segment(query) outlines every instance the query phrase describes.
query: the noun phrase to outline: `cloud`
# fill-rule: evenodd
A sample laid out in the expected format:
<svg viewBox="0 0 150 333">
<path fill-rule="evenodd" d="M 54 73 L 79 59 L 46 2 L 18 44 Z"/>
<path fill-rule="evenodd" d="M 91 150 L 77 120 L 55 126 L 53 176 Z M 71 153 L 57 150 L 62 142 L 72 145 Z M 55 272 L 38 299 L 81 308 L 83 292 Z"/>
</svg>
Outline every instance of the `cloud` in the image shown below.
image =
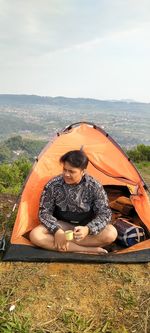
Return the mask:
<svg viewBox="0 0 150 333">
<path fill-rule="evenodd" d="M 98 97 L 98 91 L 103 92 L 103 96 L 111 95 L 111 98 L 116 98 L 119 89 L 123 92 L 125 84 L 128 88 L 128 94 L 134 84 L 135 91 L 137 82 L 136 73 L 140 73 L 138 85 L 138 91 L 145 89 L 145 95 L 148 88 L 149 78 L 146 78 L 146 86 L 143 88 L 140 78 L 143 80 L 143 73 L 147 74 L 146 67 L 149 63 L 150 51 L 150 0 L 46 0 L 0 0 L 0 62 L 1 78 L 0 87 L 1 91 L 18 91 L 34 93 L 47 93 L 51 87 L 51 94 L 54 95 L 58 94 L 90 96 Z M 119 78 L 123 88 L 114 85 L 115 79 L 119 83 Z M 135 98 L 135 96 L 127 96 L 126 94 L 125 98 Z M 127 79 L 130 77 L 130 85 Z M 93 95 L 95 91 L 97 95 Z"/>
<path fill-rule="evenodd" d="M 47 52 L 52 52 L 61 49 L 69 47 L 81 45 L 85 43 L 96 43 L 114 32 L 130 30 L 149 19 L 150 8 L 150 4 L 147 0 L 141 1 L 130 0 L 124 1 L 120 0 L 116 1 L 104 0 L 101 1 L 97 0 L 68 0 L 32 0 L 28 1 L 20 0 L 1 0 L 0 28 L 1 34 L 0 38 L 1 52 L 5 52 L 4 48 L 13 54 L 18 51 L 29 56 L 41 55 Z"/>
</svg>

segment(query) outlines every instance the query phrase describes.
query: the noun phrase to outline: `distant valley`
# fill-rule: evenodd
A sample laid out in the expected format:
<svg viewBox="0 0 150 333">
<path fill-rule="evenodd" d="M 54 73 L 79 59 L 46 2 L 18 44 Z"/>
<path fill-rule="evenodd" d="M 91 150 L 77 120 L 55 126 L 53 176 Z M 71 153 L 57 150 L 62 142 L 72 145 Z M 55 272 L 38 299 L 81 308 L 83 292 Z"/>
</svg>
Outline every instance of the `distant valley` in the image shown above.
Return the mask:
<svg viewBox="0 0 150 333">
<path fill-rule="evenodd" d="M 80 98 L 52 97 L 44 97 L 33 95 L 4 95 L 0 94 L 0 141 L 5 140 L 15 135 L 20 135 L 25 138 L 47 140 L 51 139 L 54 135 L 68 125 L 75 122 L 86 121 L 94 123 L 101 127 L 119 143 L 123 147 L 131 147 L 140 144 L 150 145 L 150 103 L 141 103 L 129 101 L 104 101 L 92 99 Z"/>
</svg>

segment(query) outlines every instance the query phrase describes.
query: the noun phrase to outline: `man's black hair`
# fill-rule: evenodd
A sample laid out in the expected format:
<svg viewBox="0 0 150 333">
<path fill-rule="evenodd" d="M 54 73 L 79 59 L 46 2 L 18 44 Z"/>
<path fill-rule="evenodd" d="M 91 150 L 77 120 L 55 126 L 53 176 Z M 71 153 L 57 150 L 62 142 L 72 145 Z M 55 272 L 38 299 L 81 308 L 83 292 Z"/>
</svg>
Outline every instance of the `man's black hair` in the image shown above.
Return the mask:
<svg viewBox="0 0 150 333">
<path fill-rule="evenodd" d="M 86 168 L 88 164 L 88 158 L 85 153 L 81 150 L 72 150 L 74 151 L 70 151 L 66 153 L 62 156 L 61 155 L 60 162 L 61 163 L 63 163 L 68 162 L 71 166 L 76 168 L 80 168 L 81 170 L 86 169 Z"/>
</svg>

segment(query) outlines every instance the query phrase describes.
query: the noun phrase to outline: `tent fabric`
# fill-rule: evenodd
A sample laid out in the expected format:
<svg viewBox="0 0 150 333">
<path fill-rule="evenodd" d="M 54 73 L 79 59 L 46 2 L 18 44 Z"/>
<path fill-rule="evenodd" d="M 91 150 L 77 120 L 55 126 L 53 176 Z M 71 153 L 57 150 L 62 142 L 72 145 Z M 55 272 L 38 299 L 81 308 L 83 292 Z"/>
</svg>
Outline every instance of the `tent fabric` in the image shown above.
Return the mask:
<svg viewBox="0 0 150 333">
<path fill-rule="evenodd" d="M 26 247 L 32 248 L 32 244 L 26 236 L 26 234 L 39 224 L 38 213 L 40 198 L 44 187 L 48 180 L 61 173 L 62 169 L 58 158 L 68 151 L 76 149 L 82 149 L 87 155 L 90 162 L 86 171 L 94 177 L 104 185 L 108 185 L 123 186 L 128 188 L 130 192 L 130 198 L 136 211 L 148 233 L 150 232 L 150 204 L 148 196 L 145 189 L 146 186 L 142 178 L 139 173 L 119 146 L 110 136 L 101 129 L 90 123 L 78 123 L 67 128 L 54 138 L 53 142 L 48 144 L 42 151 L 34 165 L 26 183 L 22 194 L 16 220 L 14 226 L 11 239 L 11 244 L 16 245 L 26 245 Z M 140 243 L 141 251 L 146 249 L 142 247 L 142 243 Z M 148 240 L 148 249 L 150 249 L 150 240 Z M 125 249 L 127 253 L 129 249 Z"/>
</svg>

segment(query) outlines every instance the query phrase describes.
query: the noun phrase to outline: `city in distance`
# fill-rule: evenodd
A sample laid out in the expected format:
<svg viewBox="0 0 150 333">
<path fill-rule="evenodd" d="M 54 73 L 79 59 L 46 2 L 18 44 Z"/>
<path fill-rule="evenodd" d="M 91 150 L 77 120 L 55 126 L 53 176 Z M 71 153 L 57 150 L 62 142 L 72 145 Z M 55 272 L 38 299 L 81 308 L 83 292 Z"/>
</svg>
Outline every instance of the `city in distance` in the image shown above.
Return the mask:
<svg viewBox="0 0 150 333">
<path fill-rule="evenodd" d="M 129 148 L 139 144 L 150 145 L 150 103 L 141 103 L 133 101 L 124 100 L 120 101 L 99 100 L 87 98 L 47 97 L 32 95 L 16 95 L 0 94 L 0 141 L 5 140 L 15 135 L 21 135 L 21 136 L 33 139 L 41 139 L 47 141 L 53 137 L 56 133 L 60 131 L 65 127 L 73 123 L 83 121 L 91 122 L 102 128 L 118 142 L 123 147 Z"/>
</svg>

